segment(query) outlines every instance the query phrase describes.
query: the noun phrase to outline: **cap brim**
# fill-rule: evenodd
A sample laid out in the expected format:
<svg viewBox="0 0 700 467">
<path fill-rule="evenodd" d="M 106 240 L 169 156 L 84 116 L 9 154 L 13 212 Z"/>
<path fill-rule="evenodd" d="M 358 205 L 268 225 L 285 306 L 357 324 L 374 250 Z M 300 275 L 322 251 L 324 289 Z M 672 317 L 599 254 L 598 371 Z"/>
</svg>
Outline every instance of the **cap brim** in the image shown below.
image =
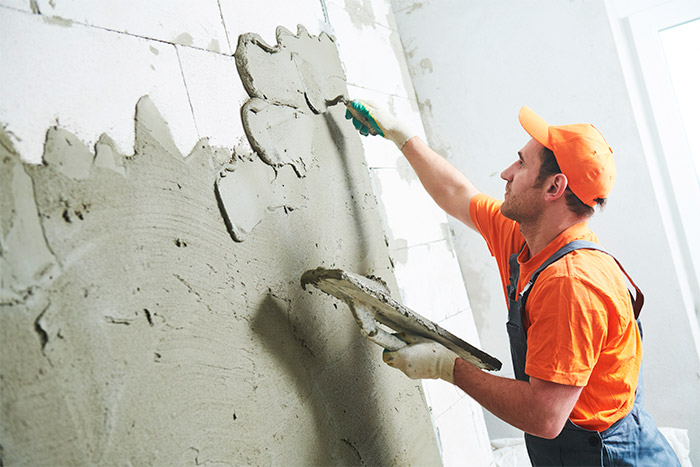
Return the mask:
<svg viewBox="0 0 700 467">
<path fill-rule="evenodd" d="M 519 115 L 519 120 L 522 126 L 530 136 L 546 147 L 552 149 L 549 144 L 549 133 L 548 129 L 549 127 L 548 123 L 527 106 L 523 106 L 520 110 Z"/>
</svg>

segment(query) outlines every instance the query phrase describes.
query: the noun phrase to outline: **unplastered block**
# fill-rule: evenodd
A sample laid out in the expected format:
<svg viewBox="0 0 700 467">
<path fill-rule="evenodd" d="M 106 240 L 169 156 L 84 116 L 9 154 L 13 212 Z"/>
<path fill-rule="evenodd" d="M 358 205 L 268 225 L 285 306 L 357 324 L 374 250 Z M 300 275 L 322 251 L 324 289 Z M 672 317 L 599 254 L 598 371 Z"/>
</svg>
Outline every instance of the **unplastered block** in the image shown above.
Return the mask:
<svg viewBox="0 0 700 467">
<path fill-rule="evenodd" d="M 162 41 L 194 47 L 227 54 L 231 53 L 217 0 L 202 0 L 194 2 L 159 0 L 142 1 L 134 0 L 124 0 L 117 2 L 96 2 L 89 0 L 58 1 L 52 0 L 35 0 L 42 15 L 58 17 L 80 23 Z"/>
<path fill-rule="evenodd" d="M 167 120 L 177 146 L 182 154 L 188 154 L 198 139 L 175 48 L 171 45 L 76 24 L 59 24 L 42 16 L 4 10 L 0 16 L 0 43 L 4 44 L 0 57 L 0 67 L 3 71 L 3 84 L 0 88 L 0 121 L 7 123 L 7 129 L 17 137 L 16 147 L 25 161 L 40 163 L 46 128 L 57 123 L 74 134 L 89 146 L 93 146 L 103 132 L 109 133 L 119 150 L 124 153 L 131 152 L 134 139 L 134 103 L 142 96 L 148 94 Z"/>
<path fill-rule="evenodd" d="M 291 31 L 296 31 L 299 24 L 303 25 L 310 34 L 316 35 L 327 29 L 320 0 L 300 0 L 289 2 L 274 0 L 257 0 L 253 2 L 234 0 L 220 0 L 221 9 L 233 48 L 236 48 L 235 39 L 238 35 L 255 30 L 267 43 L 273 44 L 275 40 L 275 30 L 278 26 L 282 26 Z"/>
<path fill-rule="evenodd" d="M 371 169 L 376 194 L 383 207 L 386 221 L 385 228 L 388 234 L 390 247 L 396 249 L 442 240 L 446 238 L 446 215 L 435 203 L 425 191 L 418 178 L 410 167 L 405 166 L 400 169 Z"/>
<path fill-rule="evenodd" d="M 381 25 L 389 28 L 394 26 L 393 14 L 391 10 L 391 6 L 389 0 L 326 0 L 326 3 L 345 9 L 353 22 L 358 28 L 371 27 L 375 24 Z"/>
<path fill-rule="evenodd" d="M 348 11 L 334 4 L 328 4 L 329 18 L 338 42 L 340 56 L 346 71 L 348 84 L 407 98 L 413 94 L 413 88 L 404 57 L 404 50 L 397 31 L 385 27 L 377 24 L 358 25 L 354 24 Z"/>
<path fill-rule="evenodd" d="M 199 136 L 209 138 L 209 144 L 231 148 L 239 143 L 245 137 L 240 114 L 240 108 L 248 98 L 237 72 L 234 58 L 188 47 L 178 46 L 178 53 Z"/>
<path fill-rule="evenodd" d="M 447 241 L 440 241 L 398 250 L 392 250 L 392 256 L 395 266 L 395 272 L 404 304 L 427 318 L 439 323 L 448 317 L 468 307 L 468 300 L 461 277 L 458 264 L 453 252 L 449 249 Z"/>
<path fill-rule="evenodd" d="M 418 136 L 425 141 L 426 139 L 420 113 L 415 99 L 401 97 L 355 86 L 348 86 L 349 98 L 363 100 L 383 108 L 390 112 L 405 124 Z M 409 166 L 403 155 L 393 142 L 379 136 L 371 136 L 361 137 L 365 154 L 365 160 L 370 168 L 405 168 Z"/>
</svg>

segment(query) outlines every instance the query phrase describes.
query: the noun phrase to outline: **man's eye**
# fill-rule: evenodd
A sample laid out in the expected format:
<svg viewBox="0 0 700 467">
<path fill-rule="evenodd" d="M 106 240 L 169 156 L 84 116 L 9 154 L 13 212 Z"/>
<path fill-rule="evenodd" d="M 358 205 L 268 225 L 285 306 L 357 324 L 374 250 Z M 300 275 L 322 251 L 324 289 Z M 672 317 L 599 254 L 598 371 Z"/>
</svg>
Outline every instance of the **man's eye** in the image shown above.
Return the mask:
<svg viewBox="0 0 700 467">
<path fill-rule="evenodd" d="M 524 164 L 522 160 L 518 160 L 518 163 L 520 167 L 521 165 L 521 168 Z"/>
</svg>

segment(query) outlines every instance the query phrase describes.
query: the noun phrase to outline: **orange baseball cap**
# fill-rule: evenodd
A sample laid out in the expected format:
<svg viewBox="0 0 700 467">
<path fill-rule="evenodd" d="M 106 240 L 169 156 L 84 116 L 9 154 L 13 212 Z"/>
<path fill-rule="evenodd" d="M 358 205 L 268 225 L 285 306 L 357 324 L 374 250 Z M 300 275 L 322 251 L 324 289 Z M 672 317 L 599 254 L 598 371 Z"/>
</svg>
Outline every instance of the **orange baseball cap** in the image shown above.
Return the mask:
<svg viewBox="0 0 700 467">
<path fill-rule="evenodd" d="M 592 124 L 577 124 L 558 126 L 551 126 L 543 119 L 527 106 L 523 106 L 519 113 L 519 120 L 522 126 L 530 136 L 552 151 L 562 172 L 568 178 L 568 185 L 576 196 L 587 205 L 592 207 L 596 205 L 596 198 L 607 198 L 612 189 L 616 176 L 616 170 L 612 154 L 612 150 L 600 132 Z"/>
</svg>

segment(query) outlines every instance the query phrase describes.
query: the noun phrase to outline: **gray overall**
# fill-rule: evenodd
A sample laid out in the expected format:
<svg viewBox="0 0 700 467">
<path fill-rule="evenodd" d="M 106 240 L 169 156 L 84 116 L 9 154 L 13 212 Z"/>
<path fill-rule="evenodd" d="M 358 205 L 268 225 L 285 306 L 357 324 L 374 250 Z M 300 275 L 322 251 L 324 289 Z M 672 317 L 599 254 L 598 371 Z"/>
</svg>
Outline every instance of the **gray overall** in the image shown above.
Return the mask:
<svg viewBox="0 0 700 467">
<path fill-rule="evenodd" d="M 632 411 L 603 432 L 591 431 L 580 427 L 568 420 L 558 437 L 551 440 L 537 437 L 526 433 L 525 440 L 530 460 L 534 466 L 574 465 L 579 466 L 680 466 L 679 461 L 663 435 L 659 432 L 653 419 L 643 408 L 643 391 L 640 371 L 639 381 Z M 517 380 L 528 381 L 529 377 L 525 372 L 525 367 L 527 348 L 527 336 L 523 326 L 523 313 L 528 295 L 537 277 L 542 270 L 571 251 L 582 248 L 598 250 L 609 254 L 597 244 L 581 240 L 576 240 L 566 245 L 556 252 L 535 271 L 521 293 L 516 298 L 516 293 L 520 270 L 517 260 L 519 253 L 512 254 L 509 260 L 510 270 L 510 283 L 507 287 L 509 310 L 507 327 L 515 376 Z M 643 294 L 627 275 L 636 290 L 636 296 L 632 300 L 635 316 L 637 320 L 643 304 Z M 623 272 L 627 274 L 618 262 Z"/>
</svg>

